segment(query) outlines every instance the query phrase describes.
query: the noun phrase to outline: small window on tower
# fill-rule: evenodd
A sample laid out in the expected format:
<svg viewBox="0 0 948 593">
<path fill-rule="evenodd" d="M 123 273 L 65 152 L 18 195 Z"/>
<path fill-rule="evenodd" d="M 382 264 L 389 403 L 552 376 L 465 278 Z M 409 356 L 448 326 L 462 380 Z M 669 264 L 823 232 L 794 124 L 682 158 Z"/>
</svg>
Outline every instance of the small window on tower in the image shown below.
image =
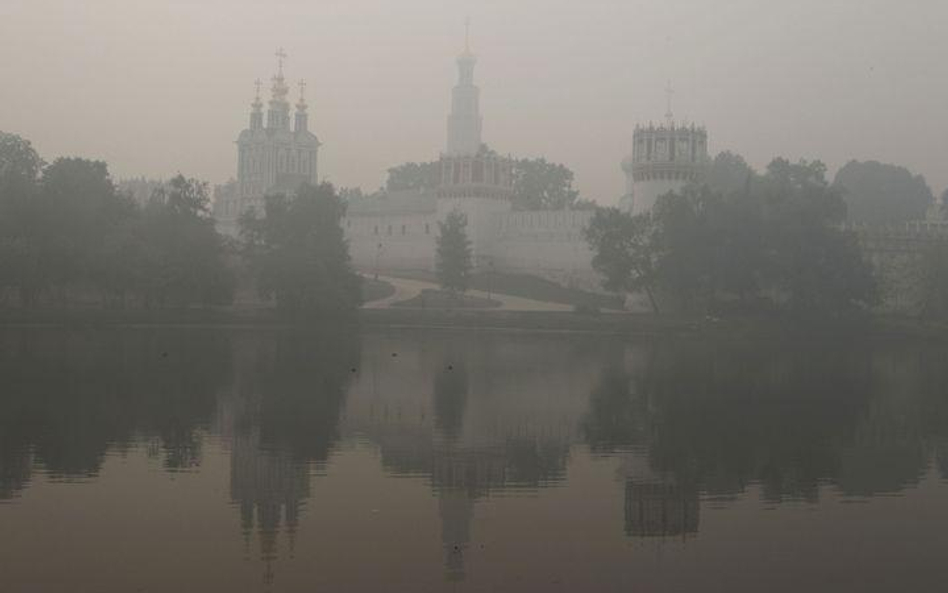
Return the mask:
<svg viewBox="0 0 948 593">
<path fill-rule="evenodd" d="M 375 225 L 374 228 L 374 234 L 377 235 L 379 234 L 379 229 L 377 225 Z"/>
<path fill-rule="evenodd" d="M 427 235 L 430 234 L 430 227 L 429 223 L 425 223 L 425 227 L 424 227 L 426 236 Z"/>
<path fill-rule="evenodd" d="M 401 233 L 402 235 L 406 235 L 407 229 L 406 225 L 402 225 L 401 228 Z"/>
<path fill-rule="evenodd" d="M 388 225 L 387 228 L 387 233 L 390 237 L 392 234 L 392 225 Z"/>
</svg>

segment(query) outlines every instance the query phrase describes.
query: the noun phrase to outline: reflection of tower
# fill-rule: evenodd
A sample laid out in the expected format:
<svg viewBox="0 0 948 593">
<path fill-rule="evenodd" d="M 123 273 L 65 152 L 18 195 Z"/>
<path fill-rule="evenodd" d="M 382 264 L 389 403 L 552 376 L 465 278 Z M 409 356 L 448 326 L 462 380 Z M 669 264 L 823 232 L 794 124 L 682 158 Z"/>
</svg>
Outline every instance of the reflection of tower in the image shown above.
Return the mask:
<svg viewBox="0 0 948 593">
<path fill-rule="evenodd" d="M 625 485 L 625 531 L 628 536 L 647 537 L 683 536 L 698 532 L 700 508 L 697 489 L 687 488 L 668 482 L 638 482 L 630 478 Z"/>
<path fill-rule="evenodd" d="M 272 583 L 274 576 L 272 565 L 279 557 L 278 540 L 281 528 L 285 525 L 290 544 L 291 555 L 302 502 L 310 495 L 309 471 L 306 465 L 295 461 L 289 453 L 262 449 L 259 434 L 254 428 L 249 434 L 234 435 L 231 457 L 231 499 L 240 506 L 241 526 L 249 547 L 250 535 L 255 528 L 258 534 L 261 558 L 266 564 L 264 583 Z"/>
<path fill-rule="evenodd" d="M 464 559 L 464 553 L 470 541 L 470 525 L 472 520 L 474 507 L 474 500 L 468 492 L 462 489 L 442 490 L 439 494 L 439 514 L 442 526 L 441 534 L 444 553 L 444 560 L 448 579 L 452 581 L 461 581 L 465 578 Z"/>
<path fill-rule="evenodd" d="M 637 126 L 633 132 L 633 154 L 622 162 L 622 167 L 626 176 L 626 192 L 619 204 L 624 210 L 637 214 L 651 210 L 658 198 L 667 193 L 679 191 L 688 184 L 699 180 L 708 162 L 707 132 L 704 128 L 674 122 L 671 106 L 671 87 L 667 91 L 669 97 L 665 124 L 659 125 Z"/>
</svg>

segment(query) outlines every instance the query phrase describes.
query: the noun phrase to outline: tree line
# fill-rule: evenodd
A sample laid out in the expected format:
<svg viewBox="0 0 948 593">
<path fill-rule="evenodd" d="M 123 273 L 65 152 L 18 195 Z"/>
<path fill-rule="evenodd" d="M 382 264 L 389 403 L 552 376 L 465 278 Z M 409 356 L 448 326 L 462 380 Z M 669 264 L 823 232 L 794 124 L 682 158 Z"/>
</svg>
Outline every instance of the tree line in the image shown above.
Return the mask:
<svg viewBox="0 0 948 593">
<path fill-rule="evenodd" d="M 74 158 L 60 158 L 46 164 L 28 140 L 0 131 L 0 298 L 8 304 L 18 303 L 23 308 L 81 306 L 168 308 L 226 305 L 232 303 L 239 271 L 250 270 L 260 294 L 288 316 L 333 316 L 354 310 L 360 303 L 360 280 L 352 269 L 340 222 L 346 207 L 331 184 L 302 187 L 293 195 L 268 196 L 264 212 L 249 211 L 241 220 L 241 241 L 233 241 L 217 232 L 210 213 L 207 183 L 180 175 L 157 187 L 143 204 L 115 187 L 105 162 Z"/>
<path fill-rule="evenodd" d="M 223 238 L 216 233 L 208 211 L 207 183 L 178 176 L 156 190 L 143 206 L 117 190 L 104 162 L 75 158 L 60 158 L 46 164 L 27 140 L 0 132 L 0 282 L 6 294 L 15 294 L 22 306 L 98 303 L 113 306 L 132 304 L 155 307 L 221 304 L 230 301 L 234 278 L 225 261 L 227 255 Z"/>
<path fill-rule="evenodd" d="M 757 174 L 733 155 L 724 157 L 728 162 L 709 175 L 707 181 L 660 197 L 652 211 L 634 216 L 614 208 L 597 210 L 585 235 L 594 252 L 593 266 L 604 277 L 604 286 L 610 290 L 645 294 L 656 311 L 664 304 L 675 309 L 709 314 L 722 311 L 729 306 L 747 310 L 765 306 L 801 313 L 838 314 L 865 308 L 877 302 L 878 294 L 874 273 L 853 237 L 839 228 L 847 213 L 842 191 L 826 181 L 826 167 L 818 161 L 794 163 L 779 158 L 772 161 L 763 174 Z"/>
<path fill-rule="evenodd" d="M 593 209 L 594 202 L 581 198 L 579 191 L 573 186 L 574 172 L 563 164 L 551 162 L 541 156 L 537 158 L 512 158 L 512 205 L 515 210 L 538 210 Z M 385 188 L 387 192 L 400 191 L 435 191 L 441 184 L 441 176 L 442 172 L 440 160 L 425 162 L 409 162 L 389 168 Z M 486 153 L 497 154 L 486 145 L 482 145 L 481 150 Z"/>
</svg>

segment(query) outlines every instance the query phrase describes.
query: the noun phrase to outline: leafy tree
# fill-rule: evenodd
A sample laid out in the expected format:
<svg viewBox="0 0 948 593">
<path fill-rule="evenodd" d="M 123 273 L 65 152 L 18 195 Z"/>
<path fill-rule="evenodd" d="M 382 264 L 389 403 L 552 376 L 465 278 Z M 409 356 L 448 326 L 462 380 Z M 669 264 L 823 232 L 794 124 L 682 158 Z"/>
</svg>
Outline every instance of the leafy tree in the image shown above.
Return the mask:
<svg viewBox="0 0 948 593">
<path fill-rule="evenodd" d="M 437 238 L 436 269 L 437 276 L 443 289 L 453 292 L 464 292 L 467 288 L 470 273 L 473 267 L 471 245 L 466 232 L 467 218 L 460 210 L 452 210 L 446 217 L 445 221 L 439 221 L 440 234 Z"/>
<path fill-rule="evenodd" d="M 22 185 L 29 186 L 35 183 L 44 165 L 43 161 L 32 146 L 30 142 L 16 135 L 0 131 L 0 197 L 7 196 L 6 192 L 10 191 L 14 185 Z"/>
<path fill-rule="evenodd" d="M 155 194 L 144 209 L 135 234 L 142 242 L 131 247 L 141 258 L 141 288 L 148 302 L 159 305 L 188 306 L 194 304 L 212 305 L 228 303 L 232 297 L 234 281 L 233 275 L 226 261 L 227 253 L 223 239 L 214 228 L 214 222 L 208 213 L 209 200 L 207 183 L 178 175 Z"/>
<path fill-rule="evenodd" d="M 656 282 L 655 255 L 653 250 L 651 217 L 647 212 L 634 216 L 617 208 L 597 208 L 584 234 L 587 241 L 594 254 L 591 265 L 603 278 L 603 288 L 618 293 L 632 293 L 641 290 L 645 291 L 655 312 L 659 312 L 654 292 Z"/>
<path fill-rule="evenodd" d="M 786 295 L 788 306 L 794 311 L 816 313 L 836 313 L 874 303 L 876 296 L 876 286 L 871 266 L 864 258 L 853 236 L 838 230 L 837 225 L 845 217 L 846 207 L 838 188 L 829 186 L 825 178 L 826 166 L 817 161 L 792 164 L 784 159 L 775 159 L 768 167 L 760 197 L 765 209 L 763 223 L 771 256 L 764 271 L 775 288 Z"/>
<path fill-rule="evenodd" d="M 716 156 L 706 171 L 703 182 L 714 192 L 727 196 L 748 192 L 751 184 L 756 174 L 741 155 L 727 151 L 723 151 Z"/>
<path fill-rule="evenodd" d="M 567 208 L 578 209 L 591 209 L 596 206 L 592 201 L 580 199 L 578 191 L 573 188 L 574 173 L 564 165 L 550 162 L 543 158 L 514 160 L 512 171 L 513 194 L 512 203 L 516 210 L 540 210 L 545 209 L 558 210 Z M 441 161 L 419 163 L 409 162 L 389 169 L 386 187 L 386 191 L 417 190 L 436 190 L 441 184 Z M 480 153 L 496 156 L 496 152 L 486 145 L 482 145 Z"/>
<path fill-rule="evenodd" d="M 109 241 L 120 227 L 135 215 L 135 206 L 128 197 L 117 192 L 104 162 L 75 158 L 59 158 L 44 169 L 41 182 L 41 207 L 45 213 L 41 238 L 44 248 L 44 267 L 51 283 L 63 286 L 70 284 L 100 284 L 115 254 Z"/>
<path fill-rule="evenodd" d="M 717 288 L 714 260 L 718 245 L 718 231 L 712 218 L 716 209 L 720 208 L 720 196 L 711 192 L 707 187 L 697 188 L 687 188 L 681 193 L 670 193 L 659 198 L 653 210 L 652 219 L 654 230 L 652 237 L 652 250 L 656 257 L 656 277 L 669 295 L 675 297 L 681 305 L 688 309 L 707 304 L 712 300 Z"/>
<path fill-rule="evenodd" d="M 385 188 L 389 191 L 416 190 L 435 190 L 441 185 L 441 165 L 440 161 L 418 163 L 410 162 L 388 169 L 388 176 Z"/>
<path fill-rule="evenodd" d="M 28 141 L 16 135 L 0 132 L 0 289 L 7 288 L 18 290 L 21 304 L 32 305 L 43 283 L 37 272 L 38 247 L 31 232 L 39 220 L 36 200 L 38 178 L 44 163 Z"/>
<path fill-rule="evenodd" d="M 559 210 L 574 206 L 580 193 L 572 187 L 574 176 L 573 172 L 563 165 L 549 162 L 543 158 L 517 160 L 513 169 L 513 207 L 519 210 Z"/>
<path fill-rule="evenodd" d="M 275 297 L 278 308 L 286 315 L 296 318 L 327 318 L 353 312 L 361 303 L 361 281 L 352 269 L 348 249 L 340 223 L 345 211 L 345 205 L 331 184 L 323 183 L 317 186 L 303 185 L 294 196 L 276 195 L 267 197 L 263 219 L 251 210 L 240 219 L 241 233 L 245 254 L 256 274 L 259 289 L 264 296 Z"/>
<path fill-rule="evenodd" d="M 840 169 L 835 178 L 834 186 L 844 191 L 844 196 L 848 209 L 848 217 L 851 221 L 874 225 L 895 224 L 924 219 L 929 208 L 935 199 L 923 176 L 914 174 L 903 167 L 871 161 L 863 162 L 851 161 Z"/>
</svg>

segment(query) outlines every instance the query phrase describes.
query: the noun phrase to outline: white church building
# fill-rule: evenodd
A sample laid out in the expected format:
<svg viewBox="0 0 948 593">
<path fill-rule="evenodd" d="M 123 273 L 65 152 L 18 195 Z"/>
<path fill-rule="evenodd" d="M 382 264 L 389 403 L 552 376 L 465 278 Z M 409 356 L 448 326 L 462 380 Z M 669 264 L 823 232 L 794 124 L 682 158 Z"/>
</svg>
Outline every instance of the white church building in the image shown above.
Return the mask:
<svg viewBox="0 0 948 593">
<path fill-rule="evenodd" d="M 591 266 L 592 254 L 582 234 L 593 214 L 592 210 L 520 211 L 512 210 L 512 159 L 482 150 L 482 118 L 479 108 L 480 90 L 474 82 L 475 57 L 467 48 L 457 59 L 459 77 L 452 93 L 451 111 L 447 119 L 447 144 L 440 157 L 441 183 L 436 191 L 394 191 L 375 196 L 350 198 L 343 223 L 355 268 L 367 273 L 434 271 L 438 224 L 454 209 L 466 214 L 475 267 L 480 270 L 537 275 L 569 286 L 597 289 L 600 281 Z M 236 190 L 215 200 L 215 212 L 221 232 L 235 235 L 238 214 L 253 206 L 262 211 L 263 196 L 279 191 L 293 191 L 303 180 L 316 184 L 319 141 L 307 128 L 306 107 L 301 90 L 294 127 L 291 131 L 281 57 L 279 73 L 274 78 L 266 126 L 259 96 L 253 101 L 249 127 L 238 138 L 238 170 Z M 626 193 L 619 205 L 637 214 L 650 208 L 659 196 L 697 179 L 707 161 L 707 134 L 703 128 L 676 126 L 669 114 L 667 125 L 635 128 L 632 155 L 621 164 L 627 177 Z"/>
</svg>

